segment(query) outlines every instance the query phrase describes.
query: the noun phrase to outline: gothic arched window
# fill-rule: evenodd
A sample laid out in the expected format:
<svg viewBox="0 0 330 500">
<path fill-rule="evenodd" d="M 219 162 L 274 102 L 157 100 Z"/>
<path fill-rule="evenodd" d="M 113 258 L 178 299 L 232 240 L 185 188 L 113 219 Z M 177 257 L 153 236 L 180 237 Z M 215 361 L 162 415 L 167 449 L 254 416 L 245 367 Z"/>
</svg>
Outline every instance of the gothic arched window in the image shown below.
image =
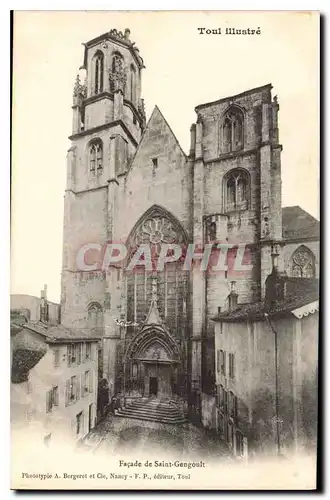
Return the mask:
<svg viewBox="0 0 330 500">
<path fill-rule="evenodd" d="M 89 144 L 89 167 L 91 172 L 95 174 L 96 173 L 102 171 L 103 167 L 103 148 L 102 141 L 100 140 L 96 140 Z"/>
<path fill-rule="evenodd" d="M 101 305 L 98 303 L 92 303 L 88 308 L 88 328 L 91 329 L 96 330 L 94 329 L 100 330 L 103 326 L 103 313 Z"/>
<path fill-rule="evenodd" d="M 130 81 L 130 100 L 131 100 L 133 104 L 135 104 L 136 98 L 136 71 L 134 66 L 132 65 L 131 64 Z"/>
<path fill-rule="evenodd" d="M 94 93 L 97 94 L 103 92 L 104 72 L 104 57 L 103 52 L 99 51 L 95 54 L 94 59 Z"/>
<path fill-rule="evenodd" d="M 222 121 L 221 132 L 221 153 L 227 153 L 237 151 L 243 148 L 244 142 L 244 117 L 242 112 L 239 108 L 235 107 L 231 107 L 225 114 Z"/>
<path fill-rule="evenodd" d="M 315 257 L 312 251 L 304 245 L 302 245 L 297 248 L 290 259 L 289 270 L 291 277 L 306 278 L 315 278 Z"/>
<path fill-rule="evenodd" d="M 228 173 L 224 180 L 224 211 L 227 212 L 229 211 L 244 210 L 248 208 L 249 198 L 249 191 L 250 187 L 249 176 L 248 172 L 242 169 L 235 169 Z"/>
</svg>

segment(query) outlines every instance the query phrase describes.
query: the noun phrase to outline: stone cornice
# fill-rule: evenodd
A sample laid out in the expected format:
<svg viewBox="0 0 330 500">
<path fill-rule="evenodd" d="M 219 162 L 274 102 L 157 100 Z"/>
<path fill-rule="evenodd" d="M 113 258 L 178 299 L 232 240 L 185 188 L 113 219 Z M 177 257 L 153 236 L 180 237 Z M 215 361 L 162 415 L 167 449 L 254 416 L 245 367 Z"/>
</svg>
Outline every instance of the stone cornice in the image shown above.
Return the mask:
<svg viewBox="0 0 330 500">
<path fill-rule="evenodd" d="M 82 190 L 78 191 L 74 191 L 73 189 L 66 189 L 65 192 L 70 192 L 74 194 L 74 195 L 78 195 L 90 192 L 95 191 L 102 189 L 107 189 L 108 187 L 108 185 L 107 184 L 103 184 L 103 185 L 95 187 Z"/>
<path fill-rule="evenodd" d="M 282 145 L 278 144 L 274 144 L 270 141 L 265 141 L 263 142 L 262 142 L 256 147 L 246 150 L 241 150 L 233 152 L 222 154 L 216 157 L 214 157 L 210 159 L 204 159 L 204 164 L 214 163 L 220 161 L 238 157 L 246 156 L 251 155 L 255 155 L 259 152 L 261 147 L 270 145 L 271 149 L 279 149 L 279 147 L 282 151 Z"/>
<path fill-rule="evenodd" d="M 69 140 L 75 140 L 81 137 L 94 134 L 103 130 L 113 128 L 117 126 L 121 126 L 136 148 L 138 144 L 138 143 L 129 130 L 125 123 L 121 120 L 114 120 L 116 121 L 109 122 L 105 124 L 74 134 L 70 136 L 69 135 Z"/>
<path fill-rule="evenodd" d="M 98 94 L 94 95 L 93 95 L 84 99 L 82 105 L 86 107 L 86 106 L 95 102 L 97 102 L 103 99 L 108 99 L 112 101 L 114 101 L 114 93 L 108 92 L 109 91 L 104 91 Z M 130 109 L 135 117 L 139 122 L 141 129 L 143 126 L 143 118 L 134 104 L 129 100 L 125 98 L 123 98 L 123 104 L 130 108 Z"/>
<path fill-rule="evenodd" d="M 268 89 L 267 90 L 271 91 L 272 87 L 272 84 L 266 84 L 266 85 L 248 90 L 236 95 L 226 97 L 215 101 L 202 104 L 199 105 L 195 107 L 195 111 L 201 110 L 201 109 L 219 104 L 223 102 L 234 100 L 243 97 L 252 93 L 255 93 L 264 90 Z"/>
</svg>

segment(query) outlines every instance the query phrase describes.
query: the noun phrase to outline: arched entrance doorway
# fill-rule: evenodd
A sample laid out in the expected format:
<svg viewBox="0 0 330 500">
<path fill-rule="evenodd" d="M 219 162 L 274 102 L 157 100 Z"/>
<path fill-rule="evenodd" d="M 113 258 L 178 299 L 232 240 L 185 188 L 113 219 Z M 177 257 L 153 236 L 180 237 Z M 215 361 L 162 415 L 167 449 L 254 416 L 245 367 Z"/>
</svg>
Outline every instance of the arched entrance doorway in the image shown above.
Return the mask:
<svg viewBox="0 0 330 500">
<path fill-rule="evenodd" d="M 125 354 L 125 391 L 127 395 L 135 396 L 154 397 L 161 399 L 170 399 L 173 395 L 177 393 L 178 383 L 178 369 L 181 359 L 179 346 L 174 338 L 162 323 L 159 314 L 156 301 L 154 300 L 151 305 L 147 322 L 132 340 L 129 345 Z"/>
</svg>

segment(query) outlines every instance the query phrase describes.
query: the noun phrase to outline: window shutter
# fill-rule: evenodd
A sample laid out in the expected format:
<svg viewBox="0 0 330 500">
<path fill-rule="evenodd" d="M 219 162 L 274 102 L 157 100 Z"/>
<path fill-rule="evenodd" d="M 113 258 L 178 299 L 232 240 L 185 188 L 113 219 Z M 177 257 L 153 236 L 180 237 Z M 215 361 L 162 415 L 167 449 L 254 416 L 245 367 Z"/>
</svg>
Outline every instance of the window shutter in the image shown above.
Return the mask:
<svg viewBox="0 0 330 500">
<path fill-rule="evenodd" d="M 50 394 L 48 390 L 46 393 L 46 412 L 49 412 L 50 400 Z"/>
<path fill-rule="evenodd" d="M 65 402 L 66 406 L 67 406 L 69 402 L 70 388 L 70 379 L 66 381 L 66 389 Z"/>
<path fill-rule="evenodd" d="M 79 400 L 80 398 L 80 378 L 78 377 L 76 377 L 76 400 Z"/>
</svg>

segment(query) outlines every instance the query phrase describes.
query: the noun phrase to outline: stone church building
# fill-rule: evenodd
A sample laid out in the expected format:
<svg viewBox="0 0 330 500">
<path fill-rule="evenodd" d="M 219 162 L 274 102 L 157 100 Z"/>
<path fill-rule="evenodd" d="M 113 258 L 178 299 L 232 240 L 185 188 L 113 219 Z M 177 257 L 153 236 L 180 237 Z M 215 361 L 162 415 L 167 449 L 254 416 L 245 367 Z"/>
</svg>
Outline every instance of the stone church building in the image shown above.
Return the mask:
<svg viewBox="0 0 330 500">
<path fill-rule="evenodd" d="M 83 83 L 77 76 L 73 96 L 73 119 L 71 143 L 67 158 L 67 182 L 65 196 L 61 315 L 64 326 L 93 330 L 103 338 L 100 358 L 102 369 L 101 377 L 107 379 L 111 395 L 116 394 L 170 398 L 175 394 L 192 401 L 203 392 L 211 392 L 214 381 L 214 323 L 211 318 L 228 307 L 228 295 L 235 293 L 240 304 L 263 300 L 266 279 L 272 268 L 271 254 L 274 243 L 280 248 L 279 266 L 291 276 L 318 276 L 318 222 L 299 207 L 281 208 L 281 145 L 279 141 L 278 120 L 279 103 L 269 84 L 195 107 L 196 121 L 190 128 L 190 151 L 185 154 L 159 108 L 155 107 L 147 124 L 141 92 L 141 75 L 145 66 L 139 50 L 131 40 L 128 28 L 123 33 L 113 29 L 84 44 L 84 59 L 82 67 L 87 77 Z M 161 270 L 140 265 L 131 270 L 119 260 L 104 270 L 102 252 L 107 242 L 124 243 L 128 251 L 127 259 L 134 255 L 141 243 L 150 245 L 153 265 L 162 243 L 177 244 L 186 249 L 194 243 L 202 252 L 206 245 L 214 250 L 211 259 L 220 258 L 219 244 L 228 245 L 227 264 L 219 270 L 201 271 L 197 256 L 191 270 L 184 269 L 183 259 L 167 263 Z M 82 271 L 76 264 L 80 249 L 89 247 L 84 257 L 90 268 Z"/>
</svg>

